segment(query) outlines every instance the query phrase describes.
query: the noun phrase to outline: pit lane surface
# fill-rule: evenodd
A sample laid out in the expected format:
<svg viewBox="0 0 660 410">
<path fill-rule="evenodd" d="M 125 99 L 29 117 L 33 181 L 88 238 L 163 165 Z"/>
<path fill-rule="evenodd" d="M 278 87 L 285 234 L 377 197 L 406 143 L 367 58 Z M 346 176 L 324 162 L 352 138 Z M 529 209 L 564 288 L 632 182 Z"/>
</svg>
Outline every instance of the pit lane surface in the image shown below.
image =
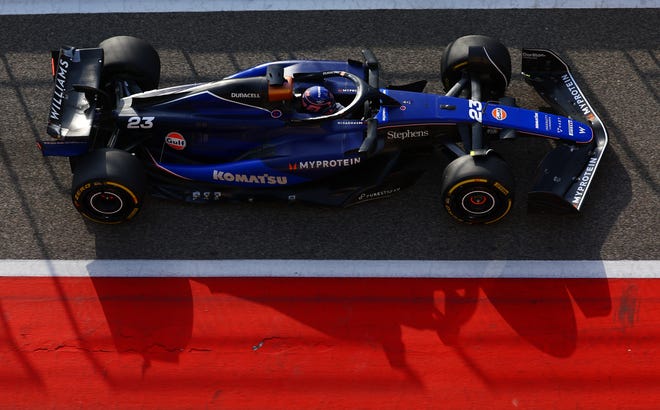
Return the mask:
<svg viewBox="0 0 660 410">
<path fill-rule="evenodd" d="M 3 42 L 0 48 L 0 97 L 3 102 L 3 126 L 0 132 L 0 241 L 0 259 L 38 259 L 153 258 L 164 259 L 564 259 L 659 259 L 657 226 L 659 221 L 658 152 L 655 139 L 659 132 L 658 37 L 659 10 L 600 10 L 370 11 L 300 12 L 238 12 L 191 14 L 19 16 L 1 16 Z M 361 48 L 370 47 L 382 62 L 384 83 L 402 83 L 424 78 L 430 81 L 429 91 L 440 92 L 438 66 L 443 47 L 457 36 L 479 32 L 499 37 L 511 50 L 514 74 L 509 94 L 516 96 L 523 107 L 543 104 L 520 78 L 520 47 L 527 46 L 553 48 L 572 65 L 581 86 L 609 128 L 610 143 L 584 207 L 583 215 L 577 218 L 527 214 L 525 199 L 537 164 L 550 147 L 548 141 L 524 138 L 499 146 L 517 178 L 517 202 L 508 217 L 496 225 L 471 227 L 457 224 L 447 216 L 439 201 L 439 178 L 447 161 L 442 155 L 417 185 L 390 198 L 347 209 L 334 209 L 296 204 L 266 203 L 195 206 L 152 198 L 134 222 L 123 226 L 100 226 L 84 221 L 73 209 L 69 199 L 70 173 L 65 158 L 42 158 L 32 141 L 43 133 L 50 95 L 48 51 L 63 44 L 93 46 L 109 36 L 124 34 L 146 38 L 160 51 L 163 64 L 162 86 L 215 79 L 265 61 L 294 58 L 359 58 Z"/>
</svg>

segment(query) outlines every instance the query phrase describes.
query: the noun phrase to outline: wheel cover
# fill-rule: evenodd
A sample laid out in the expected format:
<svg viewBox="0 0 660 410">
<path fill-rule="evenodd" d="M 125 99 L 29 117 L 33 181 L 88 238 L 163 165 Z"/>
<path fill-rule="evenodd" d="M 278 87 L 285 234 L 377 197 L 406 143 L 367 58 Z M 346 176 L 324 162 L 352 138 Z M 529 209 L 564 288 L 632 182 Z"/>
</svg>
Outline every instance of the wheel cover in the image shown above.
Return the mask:
<svg viewBox="0 0 660 410">
<path fill-rule="evenodd" d="M 481 215 L 490 212 L 495 207 L 496 201 L 492 194 L 484 190 L 473 190 L 464 194 L 461 200 L 461 205 L 466 212 L 476 215 Z"/>
<path fill-rule="evenodd" d="M 139 211 L 139 200 L 131 190 L 123 185 L 110 181 L 96 182 L 84 185 L 74 198 L 74 204 L 81 213 L 88 218 L 96 222 L 114 224 L 129 220 Z"/>
<path fill-rule="evenodd" d="M 119 213 L 124 206 L 124 202 L 121 197 L 121 196 L 109 190 L 106 190 L 93 193 L 88 200 L 89 204 L 93 211 L 99 214 L 110 216 Z"/>
<path fill-rule="evenodd" d="M 450 215 L 462 222 L 473 223 L 492 223 L 497 221 L 504 217 L 510 210 L 512 205 L 512 200 L 508 193 L 499 183 L 480 178 L 460 181 L 453 185 L 448 191 L 445 197 L 445 207 Z"/>
</svg>

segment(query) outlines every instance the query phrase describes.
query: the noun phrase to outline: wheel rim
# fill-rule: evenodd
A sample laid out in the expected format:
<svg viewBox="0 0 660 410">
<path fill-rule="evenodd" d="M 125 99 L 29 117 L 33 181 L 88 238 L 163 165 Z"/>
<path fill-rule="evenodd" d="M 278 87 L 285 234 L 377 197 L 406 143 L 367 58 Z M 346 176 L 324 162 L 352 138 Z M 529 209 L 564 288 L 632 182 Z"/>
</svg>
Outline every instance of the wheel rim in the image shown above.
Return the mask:
<svg viewBox="0 0 660 410">
<path fill-rule="evenodd" d="M 95 212 L 101 215 L 111 216 L 121 212 L 124 207 L 124 202 L 121 197 L 121 196 L 111 191 L 106 190 L 94 193 L 90 196 L 89 201 L 90 208 Z"/>
</svg>

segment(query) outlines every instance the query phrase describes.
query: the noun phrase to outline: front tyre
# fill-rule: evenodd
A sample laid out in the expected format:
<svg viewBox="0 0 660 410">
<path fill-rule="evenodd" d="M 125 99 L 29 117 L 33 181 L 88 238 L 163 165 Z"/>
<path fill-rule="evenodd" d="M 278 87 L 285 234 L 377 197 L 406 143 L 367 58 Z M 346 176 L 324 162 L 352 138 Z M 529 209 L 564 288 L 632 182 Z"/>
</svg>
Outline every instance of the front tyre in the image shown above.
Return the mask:
<svg viewBox="0 0 660 410">
<path fill-rule="evenodd" d="M 511 78 L 511 59 L 507 48 L 499 41 L 490 37 L 479 35 L 467 35 L 459 38 L 449 44 L 444 51 L 441 61 L 441 78 L 446 92 L 463 77 L 463 72 L 467 72 L 481 83 L 483 101 L 499 99 L 503 96 Z M 470 58 L 470 48 L 475 48 L 479 50 L 474 57 Z"/>
<path fill-rule="evenodd" d="M 139 160 L 128 152 L 116 149 L 102 149 L 85 154 L 77 164 L 72 185 L 72 198 L 74 206 L 82 215 L 97 223 L 114 224 L 125 222 L 133 218 L 141 208 L 146 187 L 146 178 L 145 173 Z"/>
<path fill-rule="evenodd" d="M 457 158 L 448 165 L 443 174 L 442 191 L 442 198 L 445 208 L 450 215 L 461 222 L 471 224 L 487 224 L 495 222 L 504 217 L 511 209 L 513 198 L 514 179 L 506 163 L 500 158 L 492 154 L 491 155 L 474 157 L 467 155 Z"/>
</svg>

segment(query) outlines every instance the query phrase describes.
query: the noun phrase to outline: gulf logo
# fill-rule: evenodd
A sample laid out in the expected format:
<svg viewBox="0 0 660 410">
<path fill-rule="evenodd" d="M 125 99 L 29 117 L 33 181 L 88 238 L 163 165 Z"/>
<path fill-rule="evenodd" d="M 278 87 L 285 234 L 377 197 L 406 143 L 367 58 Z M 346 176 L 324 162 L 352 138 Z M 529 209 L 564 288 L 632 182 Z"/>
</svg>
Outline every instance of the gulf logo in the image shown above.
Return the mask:
<svg viewBox="0 0 660 410">
<path fill-rule="evenodd" d="M 169 132 L 165 138 L 165 143 L 172 149 L 180 151 L 186 149 L 186 141 L 184 137 L 180 133 L 176 132 Z"/>
<path fill-rule="evenodd" d="M 507 115 L 506 111 L 503 109 L 499 107 L 497 107 L 491 111 L 492 116 L 496 119 L 500 121 L 506 119 Z"/>
</svg>

